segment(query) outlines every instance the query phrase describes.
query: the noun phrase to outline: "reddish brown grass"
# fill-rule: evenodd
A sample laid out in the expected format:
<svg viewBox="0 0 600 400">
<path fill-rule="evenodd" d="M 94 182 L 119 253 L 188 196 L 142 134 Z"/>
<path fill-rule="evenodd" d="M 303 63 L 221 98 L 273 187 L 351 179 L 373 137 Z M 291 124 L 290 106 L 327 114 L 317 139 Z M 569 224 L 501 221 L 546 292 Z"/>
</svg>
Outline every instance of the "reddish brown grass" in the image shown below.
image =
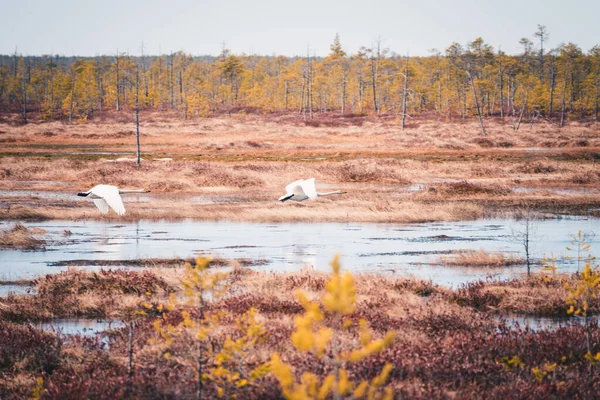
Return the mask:
<svg viewBox="0 0 600 400">
<path fill-rule="evenodd" d="M 212 118 L 182 121 L 169 113 L 142 113 L 142 136 L 143 163 L 139 168 L 133 161 L 134 139 L 130 116 L 120 113 L 109 113 L 91 122 L 69 125 L 56 122 L 2 126 L 4 142 L 0 159 L 0 189 L 11 190 L 17 189 L 55 191 L 74 194 L 100 183 L 112 184 L 125 188 L 144 188 L 152 191 L 150 203 L 127 203 L 127 218 L 188 218 L 260 221 L 298 221 L 302 220 L 396 222 L 476 218 L 492 214 L 498 208 L 525 200 L 538 207 L 570 206 L 581 203 L 581 210 L 593 209 L 599 204 L 597 184 L 600 180 L 597 164 L 600 148 L 597 125 L 572 124 L 562 130 L 545 123 L 521 129 L 517 136 L 509 125 L 489 120 L 488 136 L 480 138 L 476 122 L 454 123 L 421 118 L 416 126 L 402 131 L 395 119 L 364 116 L 319 116 L 313 126 L 308 126 L 292 115 L 235 114 Z M 0 195 L 0 219 L 100 218 L 92 203 L 73 197 L 73 201 Z M 288 182 L 315 176 L 318 188 L 343 189 L 349 193 L 343 196 L 281 207 L 276 201 Z M 575 194 L 518 192 L 511 191 L 514 185 L 548 188 L 565 186 L 582 189 Z M 566 142 L 568 146 L 537 150 L 540 142 Z M 194 194 L 207 199 L 200 204 L 192 204 L 181 194 Z M 431 189 L 414 193 L 407 191 L 407 184 L 419 184 Z M 125 152 L 129 154 L 96 154 L 103 152 Z M 170 157 L 173 161 L 156 161 Z"/>
</svg>

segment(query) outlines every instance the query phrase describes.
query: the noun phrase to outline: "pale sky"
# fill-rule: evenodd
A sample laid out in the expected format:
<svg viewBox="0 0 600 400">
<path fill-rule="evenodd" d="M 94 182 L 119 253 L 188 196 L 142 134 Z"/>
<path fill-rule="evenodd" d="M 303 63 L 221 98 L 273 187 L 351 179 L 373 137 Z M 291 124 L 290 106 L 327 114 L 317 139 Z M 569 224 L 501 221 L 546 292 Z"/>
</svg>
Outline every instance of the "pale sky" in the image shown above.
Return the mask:
<svg viewBox="0 0 600 400">
<path fill-rule="evenodd" d="M 466 43 L 478 37 L 510 54 L 521 52 L 519 38 L 526 37 L 536 42 L 532 35 L 538 24 L 546 25 L 550 33 L 548 47 L 554 47 L 563 42 L 573 42 L 586 51 L 600 43 L 600 0 L 512 0 L 488 1 L 464 0 L 437 1 L 431 0 L 300 0 L 294 1 L 272 0 L 0 0 L 0 54 L 12 54 L 15 50 L 24 55 L 56 54 L 89 56 L 122 52 L 139 55 L 142 41 L 147 55 L 181 50 L 192 55 L 219 54 L 223 43 L 235 53 L 304 55 L 308 45 L 316 56 L 326 56 L 337 31 L 340 35 L 342 44 L 346 52 L 353 53 L 361 46 L 369 46 L 380 36 L 385 47 L 397 53 L 416 55 L 429 55 L 428 49 L 436 48 L 443 52 L 452 42 Z"/>
</svg>

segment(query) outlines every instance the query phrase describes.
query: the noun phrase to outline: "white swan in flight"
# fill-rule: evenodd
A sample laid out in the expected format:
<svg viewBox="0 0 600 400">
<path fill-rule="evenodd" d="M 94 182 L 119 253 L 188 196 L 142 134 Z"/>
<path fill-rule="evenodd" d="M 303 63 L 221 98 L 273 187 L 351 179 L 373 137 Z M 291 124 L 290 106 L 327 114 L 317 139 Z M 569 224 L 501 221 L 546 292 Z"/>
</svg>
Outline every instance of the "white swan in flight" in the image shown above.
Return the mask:
<svg viewBox="0 0 600 400">
<path fill-rule="evenodd" d="M 125 208 L 120 195 L 127 193 L 147 193 L 151 191 L 143 189 L 135 190 L 122 190 L 112 185 L 105 185 L 101 184 L 95 186 L 87 192 L 81 192 L 76 195 L 86 197 L 93 200 L 95 204 L 102 214 L 105 214 L 109 212 L 109 206 L 119 215 L 121 216 L 125 214 Z"/>
<path fill-rule="evenodd" d="M 330 192 L 322 193 L 317 193 L 315 185 L 315 178 L 312 178 L 304 180 L 301 179 L 297 181 L 291 183 L 286 186 L 286 190 L 287 194 L 279 198 L 279 201 L 284 202 L 288 200 L 297 201 L 303 201 L 309 199 L 313 200 L 319 197 L 327 196 L 335 194 L 343 194 L 348 192 L 340 190 Z"/>
</svg>

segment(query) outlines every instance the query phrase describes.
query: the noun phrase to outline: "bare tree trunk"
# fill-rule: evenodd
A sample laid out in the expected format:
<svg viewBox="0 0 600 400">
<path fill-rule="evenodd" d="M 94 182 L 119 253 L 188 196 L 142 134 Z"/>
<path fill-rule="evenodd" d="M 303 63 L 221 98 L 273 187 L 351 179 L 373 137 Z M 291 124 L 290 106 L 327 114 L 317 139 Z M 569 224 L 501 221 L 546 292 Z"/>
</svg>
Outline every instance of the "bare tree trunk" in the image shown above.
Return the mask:
<svg viewBox="0 0 600 400">
<path fill-rule="evenodd" d="M 183 91 L 183 65 L 180 69 L 179 74 L 179 103 L 181 104 L 183 101 L 183 96 L 184 98 Z M 234 97 L 235 99 L 235 96 Z"/>
<path fill-rule="evenodd" d="M 4 74 L 0 74 L 1 79 L 0 82 L 0 104 L 2 104 L 2 101 L 4 97 L 4 93 L 6 89 L 6 78 Z"/>
<path fill-rule="evenodd" d="M 139 120 L 139 67 L 136 66 L 136 96 L 135 101 L 136 109 L 135 113 L 136 117 L 136 132 L 137 152 L 137 163 L 139 167 L 141 163 L 140 141 Z"/>
<path fill-rule="evenodd" d="M 18 63 L 17 52 L 17 48 L 15 48 L 15 51 L 13 55 L 13 78 L 17 79 L 16 78 L 18 74 Z"/>
<path fill-rule="evenodd" d="M 556 72 L 553 67 L 552 69 L 550 83 L 550 90 L 549 109 L 549 113 L 548 117 L 551 118 L 552 116 L 553 110 L 553 106 L 554 94 L 556 83 Z"/>
<path fill-rule="evenodd" d="M 483 121 L 479 104 L 473 78 L 470 72 L 470 71 L 467 70 L 468 78 L 470 85 L 472 89 L 475 103 L 480 123 L 482 131 L 482 135 L 486 135 L 485 127 Z"/>
<path fill-rule="evenodd" d="M 104 87 L 102 77 L 102 76 L 99 72 L 98 77 L 98 87 L 99 91 L 98 98 L 98 102 L 99 110 L 102 111 L 103 111 L 103 106 L 104 106 L 103 102 L 104 94 Z"/>
<path fill-rule="evenodd" d="M 159 97 L 160 108 L 163 109 L 163 100 L 164 102 L 162 87 L 163 89 L 162 74 L 162 57 L 163 56 L 159 55 L 158 62 L 158 74 L 157 78 L 158 82 L 158 90 L 160 98 Z"/>
<path fill-rule="evenodd" d="M 402 107 L 402 129 L 403 131 L 405 129 L 405 125 L 407 112 L 407 106 L 408 84 L 408 71 L 409 73 L 408 66 L 409 58 L 407 54 L 406 59 L 405 67 L 404 80 L 403 90 Z"/>
<path fill-rule="evenodd" d="M 347 86 L 346 76 L 343 77 L 342 86 L 342 94 L 341 111 L 342 115 L 345 114 L 346 93 L 346 84 Z"/>
<path fill-rule="evenodd" d="M 513 79 L 513 81 L 511 81 L 511 87 L 509 93 L 509 100 L 512 119 L 512 122 L 513 130 L 516 125 L 516 112 L 515 103 L 514 101 L 517 88 L 516 84 Z"/>
<path fill-rule="evenodd" d="M 376 80 L 377 74 L 375 60 L 374 56 L 372 54 L 371 59 L 371 78 L 372 84 L 373 100 L 373 104 L 376 115 L 379 115 L 379 110 L 377 100 L 377 84 Z"/>
<path fill-rule="evenodd" d="M 284 108 L 287 112 L 288 106 L 288 82 L 286 81 L 284 81 Z"/>
<path fill-rule="evenodd" d="M 26 124 L 27 122 L 27 84 L 25 78 L 25 76 L 23 76 L 22 81 L 23 101 L 23 119 Z"/>
<path fill-rule="evenodd" d="M 146 77 L 146 62 L 144 54 L 144 44 L 142 40 L 141 47 L 141 52 L 142 72 L 142 76 L 144 81 L 144 85 L 145 91 L 144 90 L 145 98 L 146 99 L 147 99 L 149 94 L 148 80 Z"/>
<path fill-rule="evenodd" d="M 313 81 L 312 77 L 313 73 L 312 68 L 312 61 L 309 54 L 308 60 L 309 64 L 308 73 L 308 92 L 309 112 L 309 116 L 312 121 L 313 118 Z"/>
<path fill-rule="evenodd" d="M 599 108 L 600 88 L 600 78 L 598 77 L 598 73 L 596 74 L 595 85 L 595 108 L 594 113 L 596 122 L 597 121 L 599 121 Z"/>
<path fill-rule="evenodd" d="M 591 356 L 592 355 L 591 350 L 591 326 L 590 322 L 589 317 L 586 312 L 585 318 L 586 332 L 586 338 L 587 350 L 588 350 L 587 354 Z M 593 364 L 590 360 L 589 365 L 589 375 L 592 376 L 593 372 Z"/>
<path fill-rule="evenodd" d="M 309 115 L 309 119 L 313 120 L 313 89 L 312 84 L 311 71 L 309 71 L 308 84 L 308 95 L 307 99 L 308 101 Z"/>
<path fill-rule="evenodd" d="M 443 103 L 442 96 L 441 74 L 441 71 L 438 76 L 438 114 L 441 114 L 442 112 Z"/>
<path fill-rule="evenodd" d="M 117 49 L 116 64 L 116 111 L 120 111 L 120 87 L 119 68 L 119 58 L 118 51 Z"/>
<path fill-rule="evenodd" d="M 202 380 L 203 360 L 203 352 L 201 340 L 197 339 L 197 385 L 197 394 L 196 396 L 197 400 L 201 400 L 202 396 L 202 392 L 203 384 Z M 204 314 L 203 301 L 203 292 L 201 289 L 199 296 L 199 307 L 198 326 L 201 326 Z"/>
<path fill-rule="evenodd" d="M 519 118 L 516 126 L 513 130 L 518 131 L 522 120 L 523 115 L 528 99 L 529 91 L 526 91 L 526 96 L 521 108 Z"/>
<path fill-rule="evenodd" d="M 362 75 L 359 75 L 358 80 L 358 105 L 359 113 L 363 114 L 362 113 L 363 109 L 362 110 L 363 98 L 363 82 Z"/>
<path fill-rule="evenodd" d="M 69 123 L 72 123 L 73 112 L 74 104 L 74 97 L 75 95 L 74 91 L 75 81 L 75 69 L 73 65 L 73 70 L 71 78 L 71 96 L 70 100 L 69 119 Z"/>
<path fill-rule="evenodd" d="M 499 81 L 500 101 L 500 115 L 502 120 L 504 120 L 504 92 L 503 94 L 504 88 L 504 80 L 503 75 L 505 75 L 501 72 L 500 71 L 499 77 L 500 77 Z"/>
<path fill-rule="evenodd" d="M 561 112 L 560 123 L 560 127 L 563 127 L 564 123 L 564 119 L 566 104 L 566 97 L 567 79 L 566 74 L 565 74 L 563 86 L 563 90 L 561 102 Z"/>
<path fill-rule="evenodd" d="M 174 57 L 172 53 L 170 57 L 171 58 L 170 63 L 169 79 L 170 99 L 170 107 L 172 111 L 174 108 L 174 88 L 173 79 L 174 61 Z"/>
<path fill-rule="evenodd" d="M 524 234 L 523 243 L 526 255 L 527 271 L 527 273 L 528 279 L 531 275 L 531 268 L 530 245 L 530 228 L 531 230 L 530 223 L 531 225 L 530 217 L 528 214 L 525 221 L 525 230 Z"/>
<path fill-rule="evenodd" d="M 127 389 L 127 393 L 130 394 L 132 390 L 133 367 L 133 321 L 129 321 L 129 335 L 128 358 L 128 370 Z"/>
<path fill-rule="evenodd" d="M 308 92 L 308 84 L 307 82 L 308 78 L 306 69 L 305 69 L 303 78 L 302 99 L 301 111 L 303 115 L 303 119 L 306 121 L 307 120 Z"/>
<path fill-rule="evenodd" d="M 306 75 L 306 71 L 304 72 L 303 81 L 302 93 L 300 111 L 303 115 L 303 119 L 306 120 Z"/>
</svg>

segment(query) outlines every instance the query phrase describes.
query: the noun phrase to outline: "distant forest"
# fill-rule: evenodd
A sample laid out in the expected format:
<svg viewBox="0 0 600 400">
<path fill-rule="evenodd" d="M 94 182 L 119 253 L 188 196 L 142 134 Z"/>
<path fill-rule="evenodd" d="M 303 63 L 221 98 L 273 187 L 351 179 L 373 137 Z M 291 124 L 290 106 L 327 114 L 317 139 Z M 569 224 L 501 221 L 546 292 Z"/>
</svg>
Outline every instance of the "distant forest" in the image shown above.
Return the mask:
<svg viewBox="0 0 600 400">
<path fill-rule="evenodd" d="M 567 120 L 598 119 L 600 94 L 600 45 L 585 52 L 573 43 L 562 44 L 556 48 L 547 48 L 548 30 L 540 25 L 531 39 L 521 39 L 522 53 L 509 56 L 478 38 L 464 46 L 455 42 L 442 52 L 433 50 L 427 58 L 392 54 L 379 43 L 361 49 L 355 54 L 347 54 L 343 49 L 339 36 L 335 38 L 326 57 L 301 57 L 237 55 L 224 48 L 219 56 L 195 57 L 181 52 L 158 56 L 134 56 L 123 54 L 93 57 L 21 56 L 17 54 L 0 56 L 0 111 L 21 113 L 25 121 L 32 112 L 41 119 L 89 119 L 99 112 L 129 110 L 172 110 L 185 119 L 203 117 L 220 112 L 296 112 L 309 119 L 322 112 L 387 116 L 395 115 L 405 119 L 424 114 L 453 119 L 472 116 L 510 118 L 515 121 L 526 119 L 551 119 L 563 125 Z"/>
</svg>

